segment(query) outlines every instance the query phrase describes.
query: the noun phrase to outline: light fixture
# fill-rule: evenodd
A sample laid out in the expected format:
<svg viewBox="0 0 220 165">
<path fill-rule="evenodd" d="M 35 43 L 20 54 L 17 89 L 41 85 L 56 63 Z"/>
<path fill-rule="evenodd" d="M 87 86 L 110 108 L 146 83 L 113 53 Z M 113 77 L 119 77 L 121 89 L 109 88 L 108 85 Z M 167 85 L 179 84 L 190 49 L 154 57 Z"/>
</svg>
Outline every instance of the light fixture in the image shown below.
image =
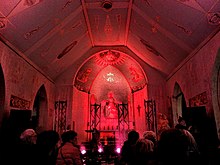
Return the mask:
<svg viewBox="0 0 220 165">
<path fill-rule="evenodd" d="M 102 8 L 107 11 L 109 11 L 112 7 L 112 2 L 108 0 L 105 0 L 102 4 Z"/>
<path fill-rule="evenodd" d="M 118 147 L 117 146 L 116 151 L 119 155 L 121 153 L 121 149 L 122 148 Z"/>
</svg>

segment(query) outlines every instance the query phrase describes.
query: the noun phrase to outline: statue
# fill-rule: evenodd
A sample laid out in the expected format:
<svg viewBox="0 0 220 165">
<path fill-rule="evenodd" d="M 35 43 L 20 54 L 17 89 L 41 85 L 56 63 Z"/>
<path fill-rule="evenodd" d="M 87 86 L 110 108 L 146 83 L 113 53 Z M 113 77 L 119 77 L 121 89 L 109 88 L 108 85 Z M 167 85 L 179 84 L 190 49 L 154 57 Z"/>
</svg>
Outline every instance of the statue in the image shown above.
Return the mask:
<svg viewBox="0 0 220 165">
<path fill-rule="evenodd" d="M 104 109 L 104 116 L 108 118 L 118 118 L 118 110 L 116 100 L 115 100 L 113 92 L 109 92 L 108 95 L 108 99 L 103 102 L 105 102 Z"/>
</svg>

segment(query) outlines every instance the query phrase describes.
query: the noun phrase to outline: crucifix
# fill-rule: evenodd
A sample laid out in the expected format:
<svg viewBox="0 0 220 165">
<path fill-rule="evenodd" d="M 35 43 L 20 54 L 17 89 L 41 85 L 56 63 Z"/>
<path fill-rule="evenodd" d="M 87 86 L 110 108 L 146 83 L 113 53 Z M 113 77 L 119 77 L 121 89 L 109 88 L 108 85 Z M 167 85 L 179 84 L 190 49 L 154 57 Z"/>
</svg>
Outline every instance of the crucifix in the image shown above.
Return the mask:
<svg viewBox="0 0 220 165">
<path fill-rule="evenodd" d="M 141 106 L 139 105 L 137 106 L 138 112 L 139 117 L 140 116 L 140 112 Z"/>
</svg>

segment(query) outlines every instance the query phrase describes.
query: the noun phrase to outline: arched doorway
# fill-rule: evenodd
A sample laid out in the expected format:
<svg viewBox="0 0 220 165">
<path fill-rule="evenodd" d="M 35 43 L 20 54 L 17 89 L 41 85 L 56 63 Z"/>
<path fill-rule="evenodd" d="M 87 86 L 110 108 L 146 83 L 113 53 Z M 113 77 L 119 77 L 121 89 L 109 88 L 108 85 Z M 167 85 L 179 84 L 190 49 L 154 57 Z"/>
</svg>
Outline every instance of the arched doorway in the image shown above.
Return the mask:
<svg viewBox="0 0 220 165">
<path fill-rule="evenodd" d="M 214 113 L 215 121 L 218 137 L 220 140 L 220 124 L 217 123 L 220 123 L 220 109 L 219 111 L 220 107 L 220 50 L 219 50 L 217 55 L 216 58 L 212 73 L 212 97 L 213 109 Z"/>
<path fill-rule="evenodd" d="M 1 65 L 0 66 L 0 126 L 2 126 L 3 119 L 4 115 L 4 111 L 5 97 L 5 83 L 3 71 Z"/>
<path fill-rule="evenodd" d="M 42 85 L 39 89 L 35 97 L 33 108 L 32 115 L 32 127 L 35 129 L 46 129 L 47 123 L 46 118 L 47 120 L 48 114 L 47 115 L 48 105 L 46 91 L 44 85 Z"/>
<path fill-rule="evenodd" d="M 174 86 L 174 90 L 172 99 L 173 115 L 173 120 L 174 126 L 177 124 L 179 116 L 180 117 L 181 117 L 185 118 L 187 115 L 187 111 L 185 98 L 183 93 L 178 83 L 176 82 Z"/>
</svg>

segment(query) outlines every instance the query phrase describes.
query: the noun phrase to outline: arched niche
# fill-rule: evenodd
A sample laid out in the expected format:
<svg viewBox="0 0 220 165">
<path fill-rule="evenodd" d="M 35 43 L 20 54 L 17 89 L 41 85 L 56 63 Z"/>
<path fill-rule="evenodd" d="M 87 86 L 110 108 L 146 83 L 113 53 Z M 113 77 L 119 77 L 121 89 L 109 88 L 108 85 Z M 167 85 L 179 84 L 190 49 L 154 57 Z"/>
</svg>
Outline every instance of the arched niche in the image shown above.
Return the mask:
<svg viewBox="0 0 220 165">
<path fill-rule="evenodd" d="M 121 102 L 127 103 L 128 101 L 128 96 L 131 92 L 130 86 L 129 85 L 123 74 L 116 68 L 112 66 L 107 66 L 99 72 L 99 73 L 92 84 L 91 91 L 90 89 L 90 94 L 93 94 L 96 98 L 97 102 L 100 103 L 104 100 L 107 99 L 108 94 L 110 91 L 114 93 L 114 95 L 115 99 Z"/>
<path fill-rule="evenodd" d="M 44 85 L 42 85 L 37 92 L 36 96 L 35 97 L 33 108 L 32 115 L 32 125 L 34 129 L 43 129 L 43 130 L 47 128 L 48 109 L 48 104 L 46 90 Z"/>
<path fill-rule="evenodd" d="M 128 107 L 132 106 L 128 103 L 132 102 L 129 100 L 131 93 L 131 89 L 128 83 L 128 82 L 122 73 L 116 68 L 110 65 L 100 71 L 92 84 L 92 86 L 90 92 L 91 96 L 95 97 L 95 102 L 101 105 L 101 112 L 100 123 L 99 128 L 102 130 L 114 130 L 118 129 L 119 125 L 118 120 L 118 109 L 116 108 L 118 104 L 129 104 Z M 128 108 L 128 114 L 130 117 L 128 117 L 131 121 L 131 115 L 132 115 L 130 108 Z M 122 135 L 126 134 L 122 131 L 120 131 L 121 135 L 121 139 L 119 140 L 123 139 Z M 128 125 L 126 125 L 126 128 L 128 128 Z M 117 132 L 115 135 L 117 136 Z"/>
<path fill-rule="evenodd" d="M 141 131 L 145 130 L 144 109 L 144 99 L 148 99 L 147 92 L 148 94 L 147 84 L 148 80 L 146 75 L 139 63 L 134 59 L 129 56 L 129 55 L 117 50 L 104 50 L 94 54 L 81 65 L 78 69 L 73 81 L 74 88 L 73 89 L 72 117 L 75 128 L 78 132 L 79 136 L 79 139 L 85 139 L 86 135 L 85 130 L 89 128 L 90 103 L 100 103 L 107 98 L 109 91 L 113 91 L 115 97 L 117 101 L 129 104 L 130 113 L 129 114 L 129 123 L 131 129 L 136 126 L 136 128 L 141 127 L 140 130 Z M 114 79 L 118 81 L 115 84 L 116 81 L 110 85 L 106 82 L 114 81 L 112 80 Z M 138 113 L 137 107 L 141 107 L 141 113 Z M 82 119 L 79 122 L 78 118 Z M 113 74 L 115 76 L 113 79 Z M 143 119 L 143 121 L 139 119 Z"/>
<path fill-rule="evenodd" d="M 177 123 L 178 119 L 180 116 L 184 118 L 187 114 L 186 115 L 187 111 L 185 98 L 180 86 L 177 82 L 175 82 L 173 94 L 172 100 L 173 114 L 173 119 L 174 127 Z"/>
</svg>

